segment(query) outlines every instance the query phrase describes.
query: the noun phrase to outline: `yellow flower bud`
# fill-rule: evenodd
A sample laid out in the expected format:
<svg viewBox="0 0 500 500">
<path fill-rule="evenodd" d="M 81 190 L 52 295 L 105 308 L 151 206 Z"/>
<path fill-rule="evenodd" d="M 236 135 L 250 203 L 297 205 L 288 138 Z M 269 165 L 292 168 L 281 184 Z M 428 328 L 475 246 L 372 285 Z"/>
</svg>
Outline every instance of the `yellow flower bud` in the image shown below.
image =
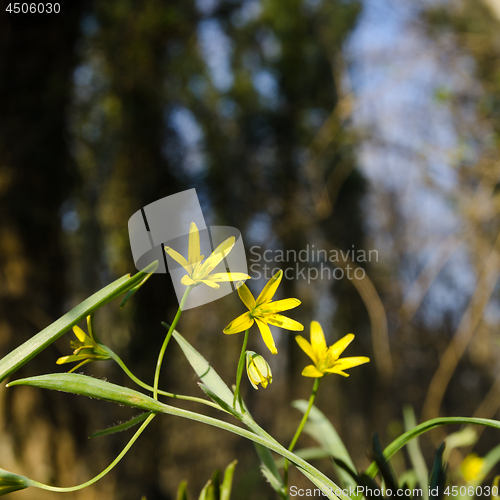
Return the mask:
<svg viewBox="0 0 500 500">
<path fill-rule="evenodd" d="M 257 385 L 260 383 L 264 389 L 270 383 L 272 383 L 272 373 L 269 365 L 263 357 L 253 351 L 247 351 L 246 356 L 246 364 L 247 374 L 250 382 L 255 389 L 258 389 Z"/>
<path fill-rule="evenodd" d="M 29 480 L 26 477 L 11 473 L 0 468 L 0 496 L 6 495 L 13 492 L 24 489 L 30 486 Z"/>
</svg>

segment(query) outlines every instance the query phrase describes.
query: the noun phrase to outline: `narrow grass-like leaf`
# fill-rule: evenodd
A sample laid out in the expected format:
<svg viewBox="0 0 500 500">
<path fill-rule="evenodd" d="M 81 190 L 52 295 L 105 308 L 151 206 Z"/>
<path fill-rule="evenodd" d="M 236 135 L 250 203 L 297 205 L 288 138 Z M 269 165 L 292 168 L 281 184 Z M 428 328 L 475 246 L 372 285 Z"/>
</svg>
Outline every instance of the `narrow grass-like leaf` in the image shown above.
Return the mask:
<svg viewBox="0 0 500 500">
<path fill-rule="evenodd" d="M 232 407 L 233 394 L 229 388 L 222 379 L 203 356 L 188 342 L 184 338 L 180 333 L 174 330 L 173 335 L 178 344 L 181 348 L 188 361 L 194 370 L 206 386 L 223 401 Z M 164 322 L 163 326 L 168 326 Z"/>
<path fill-rule="evenodd" d="M 423 491 L 423 500 L 428 500 L 428 470 L 418 442 L 418 438 L 415 438 L 408 443 L 407 447 L 409 456 L 417 478 L 420 485 Z M 408 405 L 403 408 L 403 416 L 405 428 L 406 431 L 410 431 L 417 426 L 415 414 L 412 407 Z"/>
<path fill-rule="evenodd" d="M 221 409 L 231 414 L 240 420 L 244 417 L 238 412 L 230 405 L 224 401 L 220 398 L 203 383 L 199 383 L 200 388 L 216 403 L 220 406 Z"/>
<path fill-rule="evenodd" d="M 385 458 L 380 444 L 379 438 L 377 433 L 374 433 L 372 441 L 373 443 L 373 448 L 374 458 L 379 468 L 380 475 L 381 475 L 387 488 L 393 491 L 397 491 L 398 485 L 392 468 Z"/>
<path fill-rule="evenodd" d="M 8 387 L 20 385 L 24 385 L 65 392 L 95 398 L 128 406 L 140 408 L 153 412 L 158 411 L 162 411 L 162 404 L 152 398 L 134 390 L 91 377 L 85 375 L 70 373 L 63 373 L 61 374 L 51 374 L 38 376 L 14 381 L 8 384 Z"/>
<path fill-rule="evenodd" d="M 187 491 L 187 481 L 183 480 L 179 485 L 178 489 L 177 494 L 176 500 L 188 500 Z"/>
<path fill-rule="evenodd" d="M 145 275 L 145 277 L 140 281 L 140 283 L 135 286 L 131 289 L 130 289 L 120 304 L 120 308 L 123 308 L 128 301 L 144 284 L 152 275 L 152 273 Z"/>
<path fill-rule="evenodd" d="M 89 436 L 89 439 L 95 438 L 120 432 L 124 431 L 144 421 L 152 413 L 143 413 L 128 421 L 111 427 L 100 431 L 96 432 Z"/>
<path fill-rule="evenodd" d="M 384 453 L 385 458 L 388 460 L 398 451 L 411 440 L 420 435 L 434 428 L 445 425 L 465 425 L 469 424 L 495 428 L 500 430 L 500 422 L 492 419 L 460 417 L 441 417 L 426 421 L 400 436 L 385 448 Z M 371 477 L 375 477 L 379 469 L 374 461 L 365 472 Z"/>
<path fill-rule="evenodd" d="M 313 447 L 303 448 L 299 450 L 295 450 L 294 453 L 301 458 L 307 461 L 318 459 L 323 459 L 331 457 L 331 454 L 322 447 Z M 275 461 L 277 469 L 283 469 L 285 462 L 285 460 L 281 458 Z"/>
<path fill-rule="evenodd" d="M 274 490 L 278 493 L 281 498 L 287 499 L 284 483 L 274 460 L 268 448 L 255 443 L 255 447 L 261 463 L 261 472 Z"/>
<path fill-rule="evenodd" d="M 312 483 L 322 492 L 324 496 L 331 500 L 337 500 L 340 498 L 345 498 L 349 499 L 342 491 L 338 486 L 333 487 L 327 484 L 323 481 L 314 475 L 307 471 L 303 470 L 301 471 L 305 476 L 309 478 Z"/>
<path fill-rule="evenodd" d="M 500 445 L 497 445 L 485 455 L 482 469 L 481 474 L 485 478 L 489 473 L 495 466 L 500 460 Z"/>
<path fill-rule="evenodd" d="M 133 276 L 125 275 L 99 291 L 84 301 L 47 327 L 0 360 L 0 382 L 16 371 L 89 314 L 98 309 L 110 301 L 128 291 L 144 279 L 146 275 L 155 271 L 159 263 L 155 262 Z"/>
<path fill-rule="evenodd" d="M 450 434 L 444 439 L 446 444 L 445 449 L 443 456 L 443 461 L 448 461 L 451 453 L 453 449 L 461 447 L 465 447 L 472 446 L 477 442 L 478 436 L 475 429 L 471 426 L 466 426 L 458 431 Z"/>
<path fill-rule="evenodd" d="M 419 485 L 420 486 L 415 470 L 411 469 L 401 473 L 398 479 L 399 488 L 404 489 L 405 484 L 411 491 Z M 427 477 L 426 482 L 427 484 Z"/>
<path fill-rule="evenodd" d="M 430 498 L 434 500 L 441 500 L 444 495 L 446 479 L 446 465 L 443 461 L 443 454 L 445 447 L 445 443 L 442 443 L 438 449 L 435 458 L 429 481 L 430 493 Z"/>
<path fill-rule="evenodd" d="M 211 478 L 205 485 L 201 492 L 198 500 L 216 500 L 215 494 L 214 491 L 214 486 Z"/>
<path fill-rule="evenodd" d="M 230 500 L 234 471 L 238 460 L 235 460 L 229 464 L 226 468 L 224 474 L 223 480 L 220 489 L 220 500 Z"/>
<path fill-rule="evenodd" d="M 352 470 L 356 470 L 354 464 L 345 446 L 336 430 L 327 418 L 317 407 L 312 406 L 304 431 L 314 439 L 333 457 L 341 460 L 349 466 Z M 334 466 L 343 486 L 355 486 L 356 484 L 348 474 L 334 462 Z M 297 400 L 292 403 L 293 407 L 304 413 L 307 409 L 308 405 L 308 401 L 302 400 Z"/>
</svg>

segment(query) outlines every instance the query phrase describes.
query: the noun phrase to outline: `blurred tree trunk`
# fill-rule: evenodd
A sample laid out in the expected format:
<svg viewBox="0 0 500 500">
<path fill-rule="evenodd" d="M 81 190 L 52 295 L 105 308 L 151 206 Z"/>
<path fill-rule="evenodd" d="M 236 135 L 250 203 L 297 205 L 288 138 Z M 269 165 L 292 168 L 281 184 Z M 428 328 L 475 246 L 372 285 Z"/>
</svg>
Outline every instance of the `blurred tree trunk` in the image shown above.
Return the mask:
<svg viewBox="0 0 500 500">
<path fill-rule="evenodd" d="M 79 7 L 68 14 L 43 25 L 12 34 L 5 15 L 0 15 L 0 188 L 0 349 L 2 356 L 16 347 L 61 315 L 67 307 L 66 259 L 61 222 L 61 206 L 68 197 L 77 179 L 68 150 L 68 136 L 66 112 L 72 93 L 72 73 L 75 63 L 74 45 L 78 35 Z M 67 479 L 75 460 L 74 441 L 68 431 L 68 415 L 73 411 L 69 405 L 53 405 L 53 396 L 47 394 L 42 397 L 33 390 L 14 391 L 0 388 L 0 448 L 1 466 L 40 480 L 58 483 Z M 25 375 L 42 372 L 54 367 L 57 351 L 51 346 L 20 372 Z M 29 491 L 28 498 L 45 498 L 43 493 Z"/>
</svg>

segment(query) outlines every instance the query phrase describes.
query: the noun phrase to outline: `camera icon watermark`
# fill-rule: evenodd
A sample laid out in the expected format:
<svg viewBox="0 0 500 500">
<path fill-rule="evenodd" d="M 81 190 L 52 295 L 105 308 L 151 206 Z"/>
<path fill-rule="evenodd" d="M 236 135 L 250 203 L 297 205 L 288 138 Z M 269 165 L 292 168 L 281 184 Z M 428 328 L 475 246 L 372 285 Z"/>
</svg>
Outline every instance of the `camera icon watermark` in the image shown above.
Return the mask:
<svg viewBox="0 0 500 500">
<path fill-rule="evenodd" d="M 193 284 L 193 288 L 182 308 L 188 309 L 212 302 L 235 291 L 236 285 L 242 283 L 246 279 L 248 271 L 246 256 L 241 234 L 236 228 L 227 226 L 207 226 L 201 208 L 195 188 L 157 200 L 132 215 L 128 224 L 130 243 L 135 266 L 139 270 L 158 260 L 158 267 L 155 273 L 170 273 L 179 304 L 189 284 Z"/>
</svg>

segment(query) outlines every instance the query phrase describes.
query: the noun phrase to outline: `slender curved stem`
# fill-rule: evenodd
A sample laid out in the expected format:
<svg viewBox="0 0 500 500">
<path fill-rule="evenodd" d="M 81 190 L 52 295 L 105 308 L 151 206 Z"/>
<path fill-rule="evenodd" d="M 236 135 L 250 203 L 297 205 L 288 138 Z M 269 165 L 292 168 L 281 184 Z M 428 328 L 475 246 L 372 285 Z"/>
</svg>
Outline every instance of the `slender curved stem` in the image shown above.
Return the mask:
<svg viewBox="0 0 500 500">
<path fill-rule="evenodd" d="M 119 365 L 129 378 L 135 382 L 139 386 L 151 392 L 154 392 L 154 388 L 150 386 L 141 380 L 133 374 L 117 354 L 110 349 L 106 347 L 105 349 L 109 354 L 114 361 Z M 192 396 L 182 395 L 172 393 L 158 389 L 158 394 L 176 399 L 185 400 L 204 404 L 210 406 L 219 410 L 223 410 L 220 406 L 213 402 L 200 398 Z"/>
<path fill-rule="evenodd" d="M 239 399 L 240 407 L 243 414 L 245 412 L 242 401 L 240 391 L 240 385 L 243 371 L 245 362 L 245 358 L 246 348 L 248 342 L 249 328 L 245 332 L 244 339 L 241 351 L 237 369 L 236 381 L 236 385 L 233 402 L 233 406 L 236 410 L 236 401 L 238 397 L 238 401 Z"/>
<path fill-rule="evenodd" d="M 185 291 L 180 303 L 179 308 L 173 321 L 168 331 L 162 346 L 158 357 L 154 380 L 153 393 L 153 398 L 158 401 L 158 388 L 160 372 L 163 359 L 167 346 L 175 328 L 179 320 L 186 301 L 189 294 L 192 288 L 192 285 L 189 285 Z"/>
<path fill-rule="evenodd" d="M 122 451 L 106 469 L 90 480 L 77 486 L 69 487 L 57 487 L 46 485 L 37 481 L 29 479 L 29 486 L 31 486 L 50 491 L 57 492 L 70 492 L 82 489 L 95 483 L 113 469 L 119 462 L 139 437 L 155 416 L 156 414 L 152 413 L 145 421 L 131 439 Z"/>
<path fill-rule="evenodd" d="M 301 421 L 294 436 L 288 449 L 291 453 L 292 452 L 299 437 L 304 427 L 307 420 L 315 399 L 319 386 L 321 378 L 316 378 L 309 401 L 309 403 L 306 412 L 305 412 Z M 288 477 L 289 461 L 285 459 L 284 472 L 284 480 L 285 490 L 288 494 Z"/>
</svg>

